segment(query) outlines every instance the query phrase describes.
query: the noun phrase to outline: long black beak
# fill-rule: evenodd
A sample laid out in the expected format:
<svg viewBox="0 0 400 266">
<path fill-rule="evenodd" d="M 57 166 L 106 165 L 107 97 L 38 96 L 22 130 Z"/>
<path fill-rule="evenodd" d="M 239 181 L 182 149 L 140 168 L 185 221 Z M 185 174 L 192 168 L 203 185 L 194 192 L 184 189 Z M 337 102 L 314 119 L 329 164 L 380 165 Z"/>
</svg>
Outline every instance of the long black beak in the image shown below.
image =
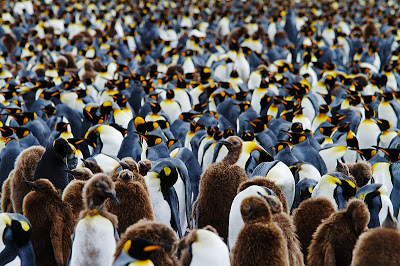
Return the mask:
<svg viewBox="0 0 400 266">
<path fill-rule="evenodd" d="M 30 186 L 35 190 L 39 191 L 41 190 L 40 187 L 37 186 L 37 185 L 30 181 L 24 180 L 22 182 Z"/>
<path fill-rule="evenodd" d="M 119 201 L 114 193 L 108 192 L 106 192 L 106 195 L 111 199 L 115 201 L 118 206 L 120 204 Z"/>
<path fill-rule="evenodd" d="M 125 163 L 121 161 L 119 163 L 123 169 L 130 169 L 130 166 Z"/>
<path fill-rule="evenodd" d="M 233 144 L 224 140 L 220 141 L 221 144 L 227 146 L 228 147 L 233 145 Z"/>
</svg>

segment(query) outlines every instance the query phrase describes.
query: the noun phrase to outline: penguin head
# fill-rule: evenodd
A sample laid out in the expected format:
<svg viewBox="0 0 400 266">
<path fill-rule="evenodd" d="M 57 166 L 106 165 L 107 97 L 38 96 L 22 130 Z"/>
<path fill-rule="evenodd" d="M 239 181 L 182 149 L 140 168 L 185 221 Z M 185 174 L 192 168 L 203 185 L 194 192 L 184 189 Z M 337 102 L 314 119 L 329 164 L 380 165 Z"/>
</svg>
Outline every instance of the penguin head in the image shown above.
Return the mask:
<svg viewBox="0 0 400 266">
<path fill-rule="evenodd" d="M 133 173 L 129 170 L 125 169 L 127 170 L 123 170 L 118 173 L 118 180 L 120 180 L 124 182 L 128 182 L 133 180 Z"/>
<path fill-rule="evenodd" d="M 55 125 L 55 130 L 61 132 L 65 132 L 70 131 L 69 129 L 69 125 L 71 124 L 64 122 L 60 122 Z"/>
<path fill-rule="evenodd" d="M 93 175 L 92 171 L 88 168 L 84 167 L 80 168 L 78 168 L 71 170 L 67 170 L 69 174 L 73 176 L 75 180 L 83 180 L 85 181 L 90 179 Z"/>
<path fill-rule="evenodd" d="M 368 208 L 364 202 L 362 200 L 358 199 L 351 199 L 347 204 L 345 214 L 350 218 L 355 235 L 359 235 L 365 230 L 370 219 Z"/>
<path fill-rule="evenodd" d="M 368 161 L 369 160 L 374 157 L 377 153 L 378 152 L 377 149 L 373 148 L 369 148 L 365 149 L 355 149 L 358 154 L 360 154 L 361 157 Z"/>
<path fill-rule="evenodd" d="M 165 244 L 157 244 L 147 239 L 143 238 L 133 238 L 135 239 L 130 239 L 126 241 L 123 247 L 123 250 L 130 256 L 141 261 L 145 261 L 148 260 L 152 252 L 159 249 L 163 248 L 168 250 L 172 248 L 169 245 Z"/>
<path fill-rule="evenodd" d="M 346 201 L 355 196 L 356 192 L 356 185 L 354 181 L 349 177 L 342 173 L 338 172 L 334 172 L 327 174 L 323 175 L 317 185 L 319 188 L 326 191 L 326 193 L 333 193 L 333 197 L 339 209 L 345 208 Z M 329 192 L 326 190 L 330 190 Z M 314 192 L 313 195 L 314 197 Z"/>
<path fill-rule="evenodd" d="M 162 168 L 159 174 L 159 176 L 161 184 L 161 190 L 164 191 L 168 190 L 171 187 L 175 184 L 178 178 L 178 172 L 176 168 L 172 164 L 168 164 Z"/>
<path fill-rule="evenodd" d="M 400 149 L 398 148 L 384 148 L 376 146 L 371 146 L 374 148 L 376 148 L 380 150 L 388 157 L 390 162 L 393 163 L 394 163 L 400 160 Z"/>
<path fill-rule="evenodd" d="M 275 196 L 269 195 L 265 196 L 260 193 L 259 194 L 267 203 L 269 207 L 272 214 L 279 213 L 281 213 L 283 210 L 283 206 L 281 201 Z"/>
<path fill-rule="evenodd" d="M 73 153 L 74 149 L 74 148 L 66 139 L 62 138 L 57 138 L 53 143 L 53 147 L 56 152 L 63 158 L 65 158 Z"/>
<path fill-rule="evenodd" d="M 18 214 L 0 213 L 0 227 L 5 227 L 3 233 L 3 241 L 5 245 L 9 244 L 11 242 L 15 243 L 18 248 L 24 246 L 30 242 L 32 235 L 32 229 L 31 225 L 27 219 L 23 215 Z M 6 230 L 11 230 L 12 234 L 4 234 Z"/>
<path fill-rule="evenodd" d="M 377 123 L 379 127 L 382 132 L 385 131 L 389 130 L 392 126 L 392 125 L 388 120 L 382 119 L 375 119 L 375 120 Z"/>
<path fill-rule="evenodd" d="M 242 147 L 242 141 L 240 137 L 236 136 L 231 136 L 226 139 L 219 142 L 227 147 L 228 151 L 241 151 Z"/>
<path fill-rule="evenodd" d="M 118 204 L 120 204 L 116 196 L 115 187 L 113 182 L 107 174 L 99 173 L 94 175 L 90 180 L 89 179 L 83 188 L 83 199 L 85 204 L 87 208 L 92 209 L 96 208 L 104 203 L 105 199 L 109 198 L 113 200 Z"/>
<path fill-rule="evenodd" d="M 42 178 L 32 182 L 31 181 L 23 180 L 22 182 L 28 185 L 34 189 L 35 191 L 47 193 L 45 192 L 50 191 L 56 191 L 56 189 L 52 183 L 47 179 L 44 179 Z"/>
<path fill-rule="evenodd" d="M 259 221 L 263 221 L 270 222 L 271 220 L 271 211 L 268 205 L 264 199 L 260 197 L 256 196 L 251 196 L 246 198 L 242 201 L 240 209 L 243 221 L 246 223 L 248 222 Z"/>
<path fill-rule="evenodd" d="M 356 194 L 356 198 L 363 200 L 368 206 L 372 208 L 373 200 L 375 197 L 383 195 L 388 196 L 389 196 L 389 193 L 387 188 L 385 185 L 377 183 L 372 183 L 374 184 L 369 184 L 362 187 L 358 190 Z"/>
</svg>

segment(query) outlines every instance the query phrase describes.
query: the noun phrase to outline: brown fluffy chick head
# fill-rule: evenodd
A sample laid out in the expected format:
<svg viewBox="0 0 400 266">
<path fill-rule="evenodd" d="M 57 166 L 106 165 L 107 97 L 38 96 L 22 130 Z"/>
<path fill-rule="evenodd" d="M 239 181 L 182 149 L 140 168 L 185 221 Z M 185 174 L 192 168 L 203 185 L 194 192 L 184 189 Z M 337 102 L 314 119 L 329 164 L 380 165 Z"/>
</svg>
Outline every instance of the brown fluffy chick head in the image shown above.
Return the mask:
<svg viewBox="0 0 400 266">
<path fill-rule="evenodd" d="M 139 167 L 137 163 L 130 157 L 125 157 L 121 159 L 121 163 L 125 164 L 124 167 L 124 169 L 127 169 L 131 171 L 138 172 L 139 172 Z"/>
<path fill-rule="evenodd" d="M 59 57 L 56 62 L 56 67 L 59 69 L 66 69 L 68 65 L 68 61 L 66 57 L 62 56 L 59 56 Z"/>
<path fill-rule="evenodd" d="M 85 181 L 90 179 L 93 175 L 92 171 L 89 169 L 85 167 L 81 168 L 77 168 L 72 170 L 70 170 L 67 172 L 74 177 L 74 179 L 78 180 L 82 180 Z"/>
<path fill-rule="evenodd" d="M 134 180 L 134 176 L 133 172 L 127 169 L 125 170 L 123 170 L 118 173 L 117 178 L 118 181 L 127 182 L 133 181 Z"/>
<path fill-rule="evenodd" d="M 105 199 L 110 198 L 114 200 L 118 204 L 120 203 L 116 197 L 115 186 L 113 182 L 109 176 L 100 172 L 99 174 L 95 174 L 90 180 L 89 179 L 83 188 L 83 198 L 86 208 L 93 209 L 100 206 L 104 203 Z"/>
<path fill-rule="evenodd" d="M 261 195 L 266 201 L 270 209 L 272 214 L 279 213 L 281 213 L 283 209 L 283 206 L 281 202 L 277 197 L 268 195 L 268 196 Z"/>
<path fill-rule="evenodd" d="M 103 169 L 94 161 L 90 160 L 85 160 L 83 161 L 84 167 L 85 167 L 92 171 L 93 174 L 102 173 L 103 173 Z"/>
<path fill-rule="evenodd" d="M 84 63 L 84 70 L 87 71 L 93 71 L 95 67 L 94 62 L 91 60 L 86 60 Z"/>
<path fill-rule="evenodd" d="M 231 136 L 226 139 L 220 142 L 227 147 L 228 151 L 232 152 L 235 151 L 241 151 L 242 147 L 242 141 L 240 137 L 236 136 Z"/>
<path fill-rule="evenodd" d="M 145 176 L 149 170 L 153 167 L 152 162 L 149 160 L 143 160 L 138 162 L 139 172 L 142 176 Z"/>
<path fill-rule="evenodd" d="M 31 182 L 32 181 L 23 180 L 22 182 L 28 185 L 34 189 L 36 191 L 46 193 L 50 191 L 54 191 L 55 192 L 57 191 L 53 184 L 47 179 L 46 179 L 42 178 L 44 179 L 39 179 L 35 181 Z"/>
<path fill-rule="evenodd" d="M 353 198 L 354 199 L 352 199 L 348 201 L 346 211 L 345 211 L 347 215 L 351 220 L 353 224 L 352 224 L 356 234 L 358 235 L 362 233 L 367 227 L 370 217 L 369 211 L 367 206 L 362 200 Z"/>
<path fill-rule="evenodd" d="M 271 211 L 265 200 L 263 198 L 256 196 L 251 196 L 246 198 L 242 201 L 240 210 L 244 223 L 249 222 L 256 221 L 260 220 L 268 222 L 271 221 Z"/>
</svg>

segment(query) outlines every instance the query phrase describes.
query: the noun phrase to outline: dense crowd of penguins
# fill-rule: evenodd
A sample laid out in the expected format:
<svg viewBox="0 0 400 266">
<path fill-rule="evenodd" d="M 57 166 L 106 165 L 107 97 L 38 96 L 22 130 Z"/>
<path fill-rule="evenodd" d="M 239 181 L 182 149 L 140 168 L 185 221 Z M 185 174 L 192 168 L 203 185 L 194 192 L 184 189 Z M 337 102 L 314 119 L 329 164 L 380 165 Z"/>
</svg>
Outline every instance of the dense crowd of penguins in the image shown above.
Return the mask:
<svg viewBox="0 0 400 266">
<path fill-rule="evenodd" d="M 122 1 L 1 0 L 0 5 L 0 181 L 2 185 L 0 224 L 0 265 L 320 265 L 400 265 L 400 236 L 398 225 L 400 202 L 399 96 L 400 86 L 400 35 L 399 4 L 395 1 L 237 1 Z"/>
</svg>

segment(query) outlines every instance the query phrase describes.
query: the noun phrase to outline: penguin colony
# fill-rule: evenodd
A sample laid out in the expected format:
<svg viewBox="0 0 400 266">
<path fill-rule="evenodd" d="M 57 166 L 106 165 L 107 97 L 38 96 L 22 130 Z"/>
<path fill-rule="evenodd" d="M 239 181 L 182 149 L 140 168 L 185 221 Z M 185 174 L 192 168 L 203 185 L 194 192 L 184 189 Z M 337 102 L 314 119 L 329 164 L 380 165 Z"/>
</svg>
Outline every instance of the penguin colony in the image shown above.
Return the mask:
<svg viewBox="0 0 400 266">
<path fill-rule="evenodd" d="M 0 0 L 0 182 L 1 186 L 0 243 L 0 265 L 379 265 L 398 265 L 400 190 L 400 35 L 399 4 L 395 1 L 237 1 L 104 1 Z"/>
</svg>

